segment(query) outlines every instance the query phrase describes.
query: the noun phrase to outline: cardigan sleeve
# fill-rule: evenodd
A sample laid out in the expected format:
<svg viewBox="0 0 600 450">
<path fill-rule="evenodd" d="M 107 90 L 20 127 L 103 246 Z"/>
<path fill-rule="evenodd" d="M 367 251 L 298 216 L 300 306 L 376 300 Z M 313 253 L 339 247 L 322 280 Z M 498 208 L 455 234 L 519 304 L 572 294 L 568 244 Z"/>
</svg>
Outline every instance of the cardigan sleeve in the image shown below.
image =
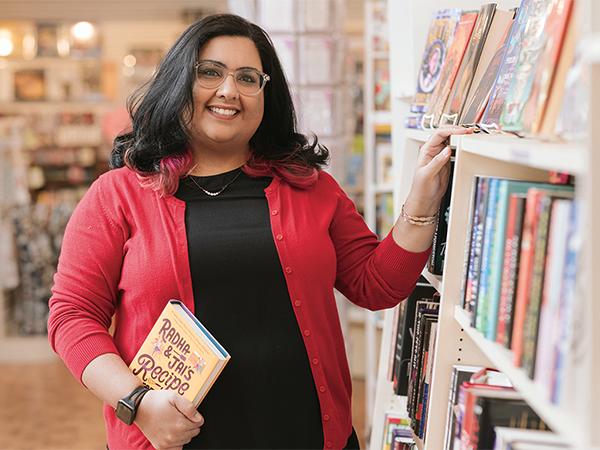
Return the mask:
<svg viewBox="0 0 600 450">
<path fill-rule="evenodd" d="M 337 260 L 337 273 L 336 288 L 350 300 L 356 304 L 371 310 L 377 310 L 392 307 L 408 297 L 414 288 L 430 254 L 431 249 L 421 253 L 409 252 L 398 245 L 394 240 L 391 231 L 381 242 L 369 229 L 353 203 L 336 183 L 339 192 L 337 207 L 331 224 L 330 233 L 336 250 Z"/>
<path fill-rule="evenodd" d="M 108 212 L 106 193 L 115 190 L 114 186 L 107 186 L 102 177 L 90 188 L 75 210 L 66 228 L 57 271 L 54 278 L 53 294 L 49 303 L 50 307 L 48 330 L 51 347 L 58 353 L 75 376 L 80 380 L 85 367 L 94 359 L 101 354 L 118 352 L 109 330 L 116 305 L 118 286 L 124 250 L 124 230 Z M 113 203 L 112 210 L 118 210 Z"/>
</svg>

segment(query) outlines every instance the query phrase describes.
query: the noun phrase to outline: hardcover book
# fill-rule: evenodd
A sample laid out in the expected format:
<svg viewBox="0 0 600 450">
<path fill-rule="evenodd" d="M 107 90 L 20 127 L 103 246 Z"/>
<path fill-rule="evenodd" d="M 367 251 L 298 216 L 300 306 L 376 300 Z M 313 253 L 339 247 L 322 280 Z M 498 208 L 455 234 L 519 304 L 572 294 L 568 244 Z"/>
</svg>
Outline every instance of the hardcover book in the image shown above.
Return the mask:
<svg viewBox="0 0 600 450">
<path fill-rule="evenodd" d="M 145 386 L 155 390 L 171 390 L 185 397 L 197 407 L 207 393 L 230 359 L 230 355 L 208 331 L 183 303 L 177 300 L 171 300 L 166 305 L 129 367 Z"/>
<path fill-rule="evenodd" d="M 458 25 L 453 39 L 448 51 L 439 80 L 431 96 L 428 104 L 424 122 L 428 122 L 427 128 L 433 128 L 438 124 L 445 104 L 450 94 L 452 86 L 458 72 L 473 31 L 478 16 L 477 12 L 463 14 Z"/>
<path fill-rule="evenodd" d="M 522 0 L 517 13 L 514 24 L 511 29 L 509 41 L 498 73 L 487 105 L 481 121 L 484 125 L 498 125 L 499 121 L 510 84 L 519 55 L 521 49 L 524 31 L 526 26 L 532 0 Z"/>
<path fill-rule="evenodd" d="M 535 135 L 539 132 L 546 107 L 548 96 L 553 85 L 555 72 L 562 52 L 563 44 L 573 5 L 573 0 L 559 0 L 552 3 L 552 9 L 547 20 L 541 45 L 542 49 L 538 57 L 533 76 L 531 93 L 524 109 L 522 130 Z"/>
<path fill-rule="evenodd" d="M 542 47 L 544 31 L 551 7 L 549 7 L 552 0 L 533 0 L 523 38 L 522 46 L 509 88 L 499 123 L 500 127 L 508 131 L 518 132 L 522 130 L 524 108 L 530 96 L 533 85 L 534 71 Z"/>
<path fill-rule="evenodd" d="M 434 11 L 433 13 L 428 34 L 426 46 L 419 71 L 417 87 L 411 106 L 411 112 L 422 113 L 426 112 L 431 95 L 440 79 L 449 46 L 451 45 L 455 32 L 460 20 L 462 11 L 459 9 L 446 9 Z"/>
<path fill-rule="evenodd" d="M 465 101 L 476 71 L 484 44 L 493 19 L 496 8 L 496 3 L 488 3 L 481 7 L 469 44 L 453 87 L 452 92 L 444 108 L 443 114 L 440 120 L 440 125 L 445 124 L 454 124 L 458 123 L 458 117 Z"/>
</svg>

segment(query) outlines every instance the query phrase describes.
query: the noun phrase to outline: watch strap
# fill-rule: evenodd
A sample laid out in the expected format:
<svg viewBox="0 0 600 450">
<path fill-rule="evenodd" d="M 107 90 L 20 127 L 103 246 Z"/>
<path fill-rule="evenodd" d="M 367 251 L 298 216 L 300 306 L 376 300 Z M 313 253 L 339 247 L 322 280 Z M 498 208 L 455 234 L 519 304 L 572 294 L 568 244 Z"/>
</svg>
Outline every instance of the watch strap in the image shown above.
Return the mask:
<svg viewBox="0 0 600 450">
<path fill-rule="evenodd" d="M 119 400 L 119 404 L 115 410 L 118 418 L 128 425 L 132 424 L 135 418 L 140 403 L 144 396 L 150 389 L 144 385 L 140 385 L 133 390 L 129 395 Z M 121 417 L 122 415 L 118 411 L 120 407 L 125 407 L 131 411 L 131 413 L 127 415 L 127 418 Z"/>
</svg>

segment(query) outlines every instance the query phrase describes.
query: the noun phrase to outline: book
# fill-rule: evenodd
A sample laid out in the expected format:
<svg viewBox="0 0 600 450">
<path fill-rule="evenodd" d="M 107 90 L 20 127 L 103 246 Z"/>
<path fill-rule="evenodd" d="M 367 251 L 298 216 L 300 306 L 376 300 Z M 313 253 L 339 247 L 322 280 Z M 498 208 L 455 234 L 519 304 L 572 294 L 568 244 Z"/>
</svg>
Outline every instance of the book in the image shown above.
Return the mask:
<svg viewBox="0 0 600 450">
<path fill-rule="evenodd" d="M 447 188 L 444 195 L 441 200 L 434 238 L 428 266 L 428 271 L 436 275 L 443 275 L 443 271 L 449 219 L 451 194 L 454 174 L 454 161 L 452 158 L 451 165 L 450 175 Z"/>
<path fill-rule="evenodd" d="M 534 379 L 549 399 L 552 388 L 552 382 L 558 337 L 556 330 L 560 329 L 560 316 L 559 311 L 560 299 L 566 255 L 568 231 L 572 200 L 568 199 L 557 199 L 552 205 L 544 282 L 540 311 Z"/>
<path fill-rule="evenodd" d="M 524 450 L 526 448 L 530 450 L 537 449 L 537 450 L 550 449 L 566 449 L 571 448 L 569 441 L 563 437 L 548 430 L 544 430 L 504 427 L 495 425 L 494 429 L 495 437 L 494 450 L 516 450 L 520 448 Z"/>
<path fill-rule="evenodd" d="M 158 390 L 171 390 L 185 397 L 197 407 L 204 398 L 230 359 L 228 353 L 181 301 L 170 300 L 157 320 L 130 365 L 130 369 L 148 388 Z"/>
<path fill-rule="evenodd" d="M 552 0 L 533 0 L 531 6 L 523 38 L 523 42 L 519 56 L 509 88 L 499 123 L 501 129 L 514 132 L 521 132 L 523 124 L 523 111 L 532 91 L 534 70 L 541 48 L 544 30 L 551 8 L 549 7 Z"/>
<path fill-rule="evenodd" d="M 576 46 L 579 39 L 578 11 L 579 3 L 573 3 L 572 9 L 565 33 L 559 58 L 555 69 L 553 82 L 547 99 L 545 109 L 538 132 L 541 136 L 555 136 L 555 127 L 563 100 L 567 96 L 568 92 L 566 88 L 567 82 L 567 76 L 570 69 L 574 64 L 576 52 Z M 576 103 L 578 113 L 581 113 L 581 108 L 586 106 L 580 103 Z M 571 112 L 571 116 L 576 115 Z"/>
<path fill-rule="evenodd" d="M 488 102 L 506 51 L 514 22 L 514 18 L 512 18 L 489 63 L 477 85 L 473 84 L 474 87 L 473 92 L 465 107 L 460 119 L 460 124 L 473 125 L 480 122 Z"/>
<path fill-rule="evenodd" d="M 477 449 L 492 449 L 495 441 L 495 433 L 494 428 L 500 426 L 541 430 L 547 430 L 547 427 L 537 414 L 523 399 L 509 397 L 506 392 L 502 392 L 499 396 L 478 395 L 473 402 L 472 415 L 473 413 L 470 441 L 470 448 Z"/>
<path fill-rule="evenodd" d="M 573 329 L 574 323 L 575 284 L 579 266 L 580 266 L 579 257 L 583 244 L 582 236 L 584 224 L 582 218 L 583 212 L 581 199 L 575 198 L 572 205 L 569 221 L 567 246 L 559 309 L 560 323 L 557 351 L 554 366 L 554 375 L 552 391 L 552 402 L 564 406 L 566 399 L 565 388 L 568 365 L 567 361 L 571 350 L 574 333 Z"/>
<path fill-rule="evenodd" d="M 475 74 L 488 32 L 492 23 L 496 7 L 496 3 L 488 3 L 481 7 L 466 51 L 450 95 L 447 101 L 442 115 L 439 124 L 458 124 L 458 118 L 469 91 L 471 83 Z"/>
<path fill-rule="evenodd" d="M 411 112 L 418 113 L 424 113 L 427 109 L 429 100 L 440 78 L 448 50 L 451 44 L 457 27 L 460 21 L 462 12 L 460 9 L 445 9 L 433 11 L 427 38 L 426 46 L 419 70 L 417 86 L 411 106 Z"/>
<path fill-rule="evenodd" d="M 397 413 L 393 411 L 389 411 L 385 413 L 384 430 L 384 436 L 382 450 L 394 450 L 393 446 L 394 442 L 393 436 L 395 430 L 401 430 L 406 431 L 410 434 L 410 427 L 406 415 Z"/>
<path fill-rule="evenodd" d="M 510 36 L 505 53 L 491 92 L 489 100 L 481 120 L 483 124 L 488 125 L 497 126 L 501 115 L 506 97 L 522 45 L 522 37 L 524 33 L 532 0 L 522 0 L 517 12 L 514 23 L 511 29 Z"/>
<path fill-rule="evenodd" d="M 419 433 L 419 438 L 424 440 L 427 428 L 428 411 L 429 401 L 429 392 L 431 384 L 433 368 L 433 363 L 435 360 L 435 352 L 437 337 L 437 330 L 438 324 L 435 320 L 431 325 L 429 341 L 429 345 L 423 385 L 423 403 Z"/>
<path fill-rule="evenodd" d="M 432 298 L 436 290 L 422 276 L 414 290 L 403 303 L 405 305 L 403 318 L 399 318 L 396 341 L 395 364 L 393 379 L 393 387 L 396 395 L 407 396 L 411 363 L 411 359 L 413 340 L 415 333 L 414 327 L 417 302 L 423 299 Z"/>
<path fill-rule="evenodd" d="M 472 184 L 470 192 L 470 196 L 468 218 L 464 250 L 462 276 L 461 283 L 460 304 L 461 308 L 465 309 L 465 298 L 467 287 L 467 280 L 473 234 L 475 214 L 477 205 L 477 200 L 479 181 L 479 176 L 472 176 Z"/>
<path fill-rule="evenodd" d="M 488 31 L 469 87 L 466 95 L 458 112 L 458 124 L 474 124 L 481 114 L 496 76 L 504 51 L 502 45 L 514 20 L 514 11 L 506 11 L 496 8 Z M 470 112 L 469 117 L 465 119 L 465 113 Z M 471 106 L 471 111 L 466 110 Z"/>
<path fill-rule="evenodd" d="M 485 327 L 486 333 L 486 338 L 495 342 L 497 334 L 497 328 L 499 313 L 499 305 L 501 290 L 503 265 L 504 261 L 508 215 L 508 206 L 510 196 L 514 194 L 525 194 L 529 187 L 540 184 L 530 182 L 506 179 L 500 179 L 498 183 L 498 187 L 496 213 L 494 224 L 495 229 L 492 238 L 489 251 L 488 275 L 487 280 L 488 285 L 486 303 L 487 301 L 487 312 L 484 318 L 488 321 Z"/>
<path fill-rule="evenodd" d="M 529 298 L 523 323 L 522 348 L 520 364 L 526 371 L 530 378 L 534 377 L 536 347 L 538 338 L 540 308 L 544 275 L 550 218 L 550 213 L 553 201 L 559 197 L 573 197 L 573 188 L 569 186 L 564 186 L 569 190 L 564 192 L 539 190 L 536 208 L 537 220 L 537 228 L 534 232 L 533 254 L 531 266 L 531 282 L 529 286 Z"/>
<path fill-rule="evenodd" d="M 526 194 L 514 194 L 510 196 L 505 245 L 505 252 L 502 273 L 502 279 L 500 291 L 499 307 L 497 327 L 497 342 L 507 348 L 511 348 L 512 328 L 514 313 L 513 305 L 515 294 L 520 260 L 521 238 L 524 218 L 526 198 Z"/>
<path fill-rule="evenodd" d="M 434 331 L 438 318 L 436 314 L 425 314 L 422 318 L 421 330 L 422 330 L 421 342 L 419 351 L 420 365 L 415 382 L 416 397 L 417 401 L 414 410 L 414 416 L 412 417 L 411 426 L 417 436 L 423 438 L 422 430 L 424 429 L 424 425 L 426 405 L 426 391 L 425 380 L 427 376 L 428 365 L 431 366 L 431 357 L 433 349 L 431 346 L 434 342 Z"/>
<path fill-rule="evenodd" d="M 447 53 L 439 80 L 429 100 L 424 120 L 425 128 L 433 128 L 438 124 L 445 104 L 450 94 L 451 89 L 461 64 L 477 19 L 478 12 L 470 12 L 462 15 L 455 32 L 454 37 Z"/>
<path fill-rule="evenodd" d="M 522 131 L 536 135 L 539 132 L 542 120 L 545 113 L 547 99 L 554 82 L 554 76 L 561 54 L 564 40 L 571 13 L 574 0 L 557 0 L 552 2 L 550 12 L 544 30 L 540 51 L 533 74 L 531 91 L 523 112 Z"/>
<path fill-rule="evenodd" d="M 528 190 L 525 209 L 525 213 L 521 243 L 521 251 L 517 287 L 514 305 L 515 310 L 511 343 L 511 347 L 513 354 L 513 364 L 518 367 L 521 365 L 521 360 L 523 349 L 523 344 L 524 330 L 527 313 L 530 308 L 529 304 L 531 299 L 531 286 L 533 274 L 538 225 L 540 217 L 538 213 L 538 205 L 540 198 L 548 194 L 549 191 L 533 187 Z"/>
<path fill-rule="evenodd" d="M 458 402 L 459 391 L 459 387 L 464 382 L 469 381 L 472 375 L 480 371 L 483 368 L 479 366 L 461 365 L 453 365 L 452 370 L 451 380 L 448 403 L 444 444 L 443 450 L 454 450 L 454 433 L 457 415 L 456 406 Z"/>
<path fill-rule="evenodd" d="M 474 226 L 473 235 L 473 241 L 471 247 L 471 258 L 467 282 L 467 293 L 469 301 L 469 310 L 471 314 L 471 323 L 474 328 L 477 315 L 478 302 L 477 304 L 480 282 L 480 274 L 485 227 L 485 220 L 487 215 L 487 211 L 489 192 L 489 187 L 491 178 L 483 176 L 481 186 L 481 195 L 478 206 L 477 217 L 477 222 Z"/>
</svg>

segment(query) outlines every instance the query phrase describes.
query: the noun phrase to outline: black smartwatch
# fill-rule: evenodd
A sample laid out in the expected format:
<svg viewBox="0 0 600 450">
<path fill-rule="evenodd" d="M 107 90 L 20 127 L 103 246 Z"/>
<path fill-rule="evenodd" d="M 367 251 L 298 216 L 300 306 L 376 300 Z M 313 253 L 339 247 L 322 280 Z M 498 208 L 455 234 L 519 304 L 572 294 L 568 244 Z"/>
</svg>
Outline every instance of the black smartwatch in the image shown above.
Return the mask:
<svg viewBox="0 0 600 450">
<path fill-rule="evenodd" d="M 138 407 L 143 397 L 150 389 L 143 385 L 136 388 L 127 396 L 119 400 L 115 411 L 117 418 L 127 425 L 131 425 L 134 421 Z"/>
</svg>

